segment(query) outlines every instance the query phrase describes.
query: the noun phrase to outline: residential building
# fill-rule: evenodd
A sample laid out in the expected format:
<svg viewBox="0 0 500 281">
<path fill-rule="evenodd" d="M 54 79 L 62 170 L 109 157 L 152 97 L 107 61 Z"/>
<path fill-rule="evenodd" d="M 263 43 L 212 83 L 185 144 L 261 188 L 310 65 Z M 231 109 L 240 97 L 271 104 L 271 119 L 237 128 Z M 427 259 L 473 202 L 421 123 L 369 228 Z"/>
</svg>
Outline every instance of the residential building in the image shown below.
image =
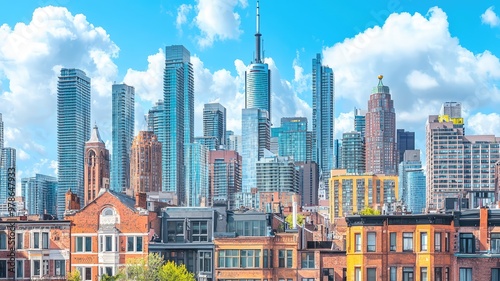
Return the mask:
<svg viewBox="0 0 500 281">
<path fill-rule="evenodd" d="M 151 131 L 140 131 L 138 135 L 133 140 L 131 148 L 130 163 L 130 187 L 127 191 L 128 195 L 133 197 L 137 194 L 141 193 L 158 192 L 162 190 L 162 151 L 162 145 L 158 140 L 157 136 Z"/>
<path fill-rule="evenodd" d="M 281 156 L 293 157 L 295 161 L 312 161 L 312 132 L 307 131 L 307 118 L 303 117 L 295 117 L 289 118 L 285 117 L 281 119 L 281 128 L 273 128 L 273 136 L 276 136 L 278 141 L 278 155 Z"/>
<path fill-rule="evenodd" d="M 108 189 L 110 184 L 109 182 L 110 172 L 110 161 L 109 152 L 106 148 L 105 145 L 100 136 L 97 125 L 94 125 L 90 139 L 86 142 L 85 147 L 84 181 L 84 201 L 83 199 L 84 206 L 95 199 L 101 189 Z"/>
<path fill-rule="evenodd" d="M 203 137 L 216 137 L 216 145 L 214 149 L 219 149 L 219 146 L 226 146 L 226 108 L 219 103 L 209 103 L 204 105 L 203 112 Z M 209 149 L 212 150 L 212 148 Z"/>
<path fill-rule="evenodd" d="M 21 192 L 25 197 L 25 206 L 29 215 L 42 215 L 44 214 L 57 215 L 57 210 L 56 206 L 57 178 L 37 173 L 34 177 L 22 178 L 21 183 Z"/>
<path fill-rule="evenodd" d="M 415 132 L 410 132 L 403 129 L 397 129 L 396 135 L 397 137 L 396 143 L 397 141 L 398 159 L 398 164 L 402 162 L 404 157 L 404 152 L 407 150 L 414 150 L 415 148 Z"/>
<path fill-rule="evenodd" d="M 117 192 L 125 192 L 126 189 L 130 187 L 130 150 L 134 136 L 135 112 L 135 91 L 134 87 L 124 84 L 112 84 L 112 149 L 111 174 L 111 182 L 110 180 L 111 189 Z"/>
<path fill-rule="evenodd" d="M 361 133 L 356 131 L 351 131 L 343 134 L 341 152 L 342 150 L 342 168 L 347 170 L 347 173 L 363 174 L 365 171 L 366 162 L 365 164 L 365 143 Z"/>
<path fill-rule="evenodd" d="M 15 197 L 16 193 L 16 177 L 17 173 L 16 158 L 16 149 L 8 147 L 3 147 L 0 159 L 1 160 L 0 165 L 0 204 L 7 203 L 10 197 Z"/>
<path fill-rule="evenodd" d="M 333 160 L 333 169 L 342 169 L 342 140 L 336 139 L 334 141 Z"/>
<path fill-rule="evenodd" d="M 366 116 L 367 110 L 357 109 L 359 108 L 354 108 L 354 130 L 357 132 L 361 133 L 361 135 L 363 139 L 365 138 L 366 126 Z"/>
<path fill-rule="evenodd" d="M 398 197 L 398 176 L 393 176 L 370 174 L 357 175 L 355 174 L 349 174 L 345 170 L 332 170 L 330 181 L 330 219 L 347 216 L 358 213 L 366 207 L 381 210 L 384 204 L 389 204 L 395 202 Z"/>
<path fill-rule="evenodd" d="M 235 194 L 241 191 L 242 179 L 242 158 L 238 152 L 230 150 L 215 150 L 209 152 L 209 198 L 210 205 L 226 205 L 229 210 L 233 210 L 236 205 L 235 198 Z"/>
<path fill-rule="evenodd" d="M 2 119 L 2 115 L 0 112 L 0 153 L 3 150 L 4 146 L 4 124 Z M 1 153 L 0 156 L 1 158 Z"/>
<path fill-rule="evenodd" d="M 228 131 L 226 132 L 227 138 L 227 150 L 232 150 L 238 152 L 240 155 L 242 152 L 242 136 L 240 135 L 234 135 L 234 132 L 232 131 Z"/>
<path fill-rule="evenodd" d="M 403 160 L 399 165 L 398 171 L 399 173 L 399 191 L 400 199 L 406 205 L 408 210 L 415 214 L 422 213 L 425 208 L 426 189 L 425 184 L 425 176 L 420 159 L 420 150 L 406 150 L 404 154 Z"/>
<path fill-rule="evenodd" d="M 318 164 L 312 161 L 306 161 L 302 162 L 295 162 L 296 169 L 298 170 L 298 177 L 299 193 L 301 196 L 301 206 L 317 206 L 318 204 L 319 175 L 319 168 Z"/>
<path fill-rule="evenodd" d="M 212 137 L 195 137 L 193 142 L 206 146 L 208 150 L 213 150 L 220 149 L 219 141 L 217 137 Z"/>
<path fill-rule="evenodd" d="M 165 55 L 164 84 L 163 125 L 165 130 L 163 134 L 158 134 L 159 141 L 162 143 L 162 191 L 176 191 L 180 202 L 185 202 L 185 193 L 184 160 L 184 143 L 193 143 L 194 117 L 194 84 L 193 67 L 190 61 L 190 52 L 182 45 L 166 46 Z"/>
<path fill-rule="evenodd" d="M 292 158 L 288 157 L 274 156 L 268 156 L 260 159 L 256 164 L 256 169 L 257 187 L 259 192 L 290 192 L 299 193 L 298 172 Z"/>
<path fill-rule="evenodd" d="M 185 193 L 184 197 L 186 206 L 191 207 L 208 206 L 209 188 L 209 178 L 208 171 L 209 173 L 208 162 L 208 150 L 206 146 L 198 143 L 186 143 L 184 148 L 185 154 Z"/>
<path fill-rule="evenodd" d="M 397 175 L 397 171 L 396 134 L 396 127 L 395 129 L 396 119 L 393 101 L 391 98 L 389 87 L 383 85 L 382 80 L 383 76 L 379 75 L 379 81 L 378 86 L 374 87 L 368 103 L 368 111 L 366 115 L 365 149 L 366 153 L 366 172 L 376 174 Z"/>
<path fill-rule="evenodd" d="M 91 124 L 90 126 L 91 110 L 91 81 L 82 70 L 74 69 L 62 68 L 58 79 L 57 94 L 57 131 L 58 175 L 57 214 L 59 218 L 63 218 L 64 208 L 64 193 L 71 188 L 80 198 L 84 198 L 84 154 L 85 142 L 90 138 Z"/>
</svg>

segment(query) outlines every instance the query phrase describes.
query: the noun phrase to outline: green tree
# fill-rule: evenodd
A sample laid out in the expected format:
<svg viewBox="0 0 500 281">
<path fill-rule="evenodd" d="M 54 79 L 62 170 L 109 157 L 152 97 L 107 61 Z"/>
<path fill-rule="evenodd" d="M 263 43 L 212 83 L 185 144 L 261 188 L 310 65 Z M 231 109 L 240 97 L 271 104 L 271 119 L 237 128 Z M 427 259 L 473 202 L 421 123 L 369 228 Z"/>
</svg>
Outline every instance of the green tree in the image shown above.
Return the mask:
<svg viewBox="0 0 500 281">
<path fill-rule="evenodd" d="M 68 274 L 67 280 L 70 281 L 81 281 L 81 276 L 79 271 L 78 270 L 74 270 L 76 271 L 70 272 Z"/>
<path fill-rule="evenodd" d="M 184 264 L 180 265 L 176 265 L 173 261 L 168 262 L 162 266 L 159 272 L 160 281 L 195 281 L 194 274 L 189 272 L 186 268 Z"/>
<path fill-rule="evenodd" d="M 297 218 L 296 223 L 301 226 L 304 224 L 305 220 L 305 216 L 301 214 L 297 214 Z M 285 221 L 291 229 L 293 226 L 293 216 L 294 215 L 290 214 L 285 218 Z"/>
<path fill-rule="evenodd" d="M 150 253 L 147 258 L 148 259 L 142 258 L 132 259 L 128 261 L 127 265 L 120 277 L 116 280 L 129 280 L 142 281 L 159 280 L 159 273 L 162 266 L 164 262 L 163 258 L 157 253 Z"/>
<path fill-rule="evenodd" d="M 380 211 L 378 210 L 376 210 L 368 206 L 364 206 L 366 207 L 358 213 L 361 215 L 380 215 Z"/>
<path fill-rule="evenodd" d="M 124 274 L 122 273 L 118 273 L 117 275 L 113 276 L 109 276 L 106 274 L 101 277 L 101 281 L 114 281 L 123 280 Z"/>
</svg>

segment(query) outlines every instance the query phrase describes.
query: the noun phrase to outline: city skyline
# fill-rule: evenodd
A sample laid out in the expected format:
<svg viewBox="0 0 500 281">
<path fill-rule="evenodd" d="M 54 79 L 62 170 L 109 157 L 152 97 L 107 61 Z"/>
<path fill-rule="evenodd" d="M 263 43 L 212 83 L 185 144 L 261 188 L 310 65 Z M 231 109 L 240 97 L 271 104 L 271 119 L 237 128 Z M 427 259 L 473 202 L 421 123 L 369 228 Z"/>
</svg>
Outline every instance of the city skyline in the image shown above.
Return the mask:
<svg viewBox="0 0 500 281">
<path fill-rule="evenodd" d="M 251 61 L 255 28 L 254 1 L 225 6 L 224 11 L 232 10 L 240 16 L 233 21 L 236 32 L 234 37 L 226 36 L 216 30 L 211 44 L 201 46 L 200 38 L 210 38 L 209 33 L 199 33 L 201 24 L 192 20 L 205 9 L 200 4 L 174 2 L 167 5 L 143 8 L 139 12 L 157 10 L 152 17 L 156 19 L 159 9 L 171 34 L 163 35 L 140 48 L 132 60 L 129 46 L 115 26 L 92 9 L 73 3 L 63 3 L 67 8 L 43 7 L 35 11 L 36 3 L 20 4 L 9 14 L 0 12 L 8 28 L 2 31 L 7 37 L 5 49 L 0 56 L 2 76 L 0 111 L 6 128 L 6 146 L 17 148 L 18 178 L 34 176 L 37 172 L 54 176 L 57 169 L 55 131 L 55 88 L 58 66 L 81 68 L 92 78 L 92 123 L 99 122 L 103 139 L 111 151 L 111 83 L 122 81 L 135 87 L 137 93 L 136 130 L 146 127 L 143 115 L 161 95 L 162 79 L 154 73 L 164 65 L 164 46 L 183 43 L 192 53 L 195 81 L 195 136 L 201 136 L 201 107 L 208 102 L 219 102 L 228 109 L 228 129 L 240 134 L 240 113 L 244 103 L 241 70 Z M 496 47 L 498 28 L 492 14 L 499 12 L 488 3 L 468 8 L 468 14 L 464 15 L 459 4 L 454 8 L 443 2 L 436 3 L 437 9 L 422 3 L 392 5 L 371 3 L 362 8 L 364 12 L 357 18 L 347 20 L 345 15 L 339 18 L 347 23 L 335 33 L 311 29 L 319 23 L 316 18 L 295 33 L 292 42 L 283 24 L 277 25 L 281 17 L 274 12 L 279 4 L 265 1 L 260 4 L 261 13 L 273 15 L 262 18 L 262 33 L 266 34 L 264 61 L 269 63 L 272 75 L 272 122 L 275 127 L 281 117 L 304 116 L 311 122 L 310 61 L 318 51 L 323 54 L 325 63 L 336 72 L 337 114 L 336 139 L 344 132 L 352 130 L 352 110 L 354 106 L 363 108 L 374 77 L 384 73 L 386 84 L 391 86 L 398 122 L 397 127 L 416 132 L 416 148 L 424 148 L 425 122 L 428 115 L 436 112 L 442 102 L 452 100 L 463 102 L 470 134 L 488 133 L 500 135 L 492 124 L 500 118 L 487 103 L 488 97 L 494 97 L 500 74 Z M 441 59 L 439 51 L 428 44 L 407 51 L 419 58 L 430 57 L 434 63 L 409 61 L 401 42 L 394 42 L 394 47 L 366 49 L 366 45 L 377 45 L 402 36 L 411 30 L 420 41 L 432 42 L 450 51 L 452 60 Z M 63 34 L 60 41 L 50 41 L 47 36 L 53 32 L 46 23 L 61 18 L 61 27 L 74 32 L 77 44 L 83 44 L 75 59 L 70 59 L 63 51 L 68 42 Z M 37 42 L 45 44 L 50 52 L 17 58 L 12 38 L 19 34 L 30 45 Z M 19 22 L 29 24 L 34 12 L 45 24 L 32 23 L 31 27 L 40 29 L 38 38 L 14 25 Z M 26 87 L 15 73 L 24 69 L 23 62 L 30 63 L 31 84 Z M 304 8 L 304 15 L 311 9 L 321 7 L 321 13 L 341 13 L 325 2 L 319 2 Z M 25 95 L 24 107 L 19 107 L 15 97 Z M 454 69 L 466 66 L 468 70 L 459 77 Z M 43 66 L 32 63 L 35 57 L 41 58 L 46 62 Z M 89 42 L 83 42 L 84 35 L 93 33 L 95 37 Z M 280 43 L 278 33 L 283 33 L 289 44 Z M 355 8 L 346 3 L 341 10 L 347 13 Z M 80 20 L 85 26 L 82 31 L 75 27 Z M 183 15 L 181 4 L 191 5 Z M 424 32 L 427 26 L 434 26 L 434 32 Z M 146 68 L 146 60 L 149 54 L 151 68 Z M 469 58 L 469 62 L 465 65 L 458 58 Z M 360 74 L 354 80 L 349 77 L 349 73 Z M 294 4 L 283 8 L 292 12 Z M 96 52 L 91 52 L 89 46 L 97 46 Z M 37 97 L 25 94 L 29 92 L 37 93 Z M 36 105 L 39 110 L 26 111 Z M 398 21 L 408 25 L 395 26 Z M 473 32 L 463 29 L 464 24 Z M 209 88 L 209 93 L 199 94 Z M 316 40 L 300 40 L 308 37 Z M 407 43 L 417 42 L 410 38 Z"/>
</svg>

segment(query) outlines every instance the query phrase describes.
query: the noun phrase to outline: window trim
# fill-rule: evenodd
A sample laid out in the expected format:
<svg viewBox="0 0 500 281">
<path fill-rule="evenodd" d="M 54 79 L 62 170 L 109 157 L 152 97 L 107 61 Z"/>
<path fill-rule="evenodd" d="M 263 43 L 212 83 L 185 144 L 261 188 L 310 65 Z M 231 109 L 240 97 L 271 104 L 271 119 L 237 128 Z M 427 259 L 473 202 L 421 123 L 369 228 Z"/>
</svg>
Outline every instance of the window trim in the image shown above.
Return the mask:
<svg viewBox="0 0 500 281">
<path fill-rule="evenodd" d="M 362 250 L 362 238 L 361 233 L 355 233 L 354 236 L 354 252 L 361 252 Z"/>
<path fill-rule="evenodd" d="M 428 233 L 426 232 L 420 232 L 420 252 L 427 252 L 428 250 Z"/>
<path fill-rule="evenodd" d="M 367 246 L 366 248 L 367 252 L 376 252 L 376 232 L 367 232 Z M 370 244 L 371 237 L 373 240 L 373 244 Z"/>
</svg>

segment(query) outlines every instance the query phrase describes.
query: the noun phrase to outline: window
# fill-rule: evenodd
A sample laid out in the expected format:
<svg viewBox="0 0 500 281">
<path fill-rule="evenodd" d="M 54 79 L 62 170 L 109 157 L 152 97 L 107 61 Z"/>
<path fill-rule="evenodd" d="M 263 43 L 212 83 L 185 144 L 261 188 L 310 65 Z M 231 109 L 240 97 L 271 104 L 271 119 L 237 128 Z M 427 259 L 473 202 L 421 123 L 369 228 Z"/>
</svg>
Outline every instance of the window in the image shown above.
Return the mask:
<svg viewBox="0 0 500 281">
<path fill-rule="evenodd" d="M 47 232 L 42 232 L 42 249 L 48 249 L 49 247 L 49 233 Z"/>
<path fill-rule="evenodd" d="M 323 268 L 323 279 L 320 280 L 330 281 L 334 281 L 334 279 L 335 273 L 333 268 Z"/>
<path fill-rule="evenodd" d="M 390 267 L 390 281 L 397 281 L 397 267 Z"/>
<path fill-rule="evenodd" d="M 260 266 L 260 250 L 241 250 L 240 253 L 240 267 L 243 268 L 259 268 Z"/>
<path fill-rule="evenodd" d="M 427 244 L 428 246 L 427 239 L 427 232 L 421 232 L 420 235 L 420 251 L 423 252 L 427 251 Z"/>
<path fill-rule="evenodd" d="M 23 278 L 24 276 L 24 260 L 16 260 L 16 278 Z M 1 276 L 1 271 L 0 274 Z"/>
<path fill-rule="evenodd" d="M 315 252 L 305 252 L 301 253 L 301 267 L 305 269 L 313 269 L 315 268 L 314 253 Z"/>
<path fill-rule="evenodd" d="M 414 281 L 414 276 L 413 267 L 403 267 L 403 281 Z"/>
<path fill-rule="evenodd" d="M 88 267 L 90 268 L 85 268 L 84 273 L 83 277 L 82 275 L 82 280 L 92 280 L 92 268 Z"/>
<path fill-rule="evenodd" d="M 33 248 L 38 249 L 40 248 L 39 241 L 40 237 L 40 233 L 36 232 L 34 232 L 33 235 Z"/>
<path fill-rule="evenodd" d="M 367 281 L 376 281 L 376 268 L 367 268 Z"/>
<path fill-rule="evenodd" d="M 192 223 L 192 241 L 195 242 L 204 242 L 208 241 L 207 221 L 196 221 Z"/>
<path fill-rule="evenodd" d="M 49 274 L 49 261 L 47 260 L 43 260 L 43 269 L 42 267 L 43 274 L 44 276 Z"/>
<path fill-rule="evenodd" d="M 40 276 L 40 260 L 33 260 L 33 266 L 32 273 L 33 271 L 33 276 Z"/>
<path fill-rule="evenodd" d="M 15 248 L 19 249 L 23 249 L 24 235 L 23 233 L 17 233 L 16 236 L 16 243 L 17 247 Z"/>
<path fill-rule="evenodd" d="M 472 268 L 460 268 L 459 271 L 459 281 L 472 281 Z"/>
<path fill-rule="evenodd" d="M 421 267 L 420 270 L 420 281 L 428 281 L 427 268 L 428 267 Z"/>
<path fill-rule="evenodd" d="M 302 278 L 302 281 L 315 281 L 315 279 L 313 278 Z"/>
<path fill-rule="evenodd" d="M 208 251 L 201 251 L 197 254 L 199 254 L 199 270 L 200 272 L 204 272 L 211 273 L 212 271 L 212 252 Z"/>
<path fill-rule="evenodd" d="M 390 251 L 396 251 L 396 245 L 397 233 L 393 232 L 391 232 L 390 235 Z"/>
<path fill-rule="evenodd" d="M 293 251 L 291 250 L 279 250 L 279 267 L 283 268 L 284 267 L 288 268 L 292 268 L 292 262 L 293 260 L 292 255 Z"/>
<path fill-rule="evenodd" d="M 471 233 L 460 233 L 459 239 L 460 243 L 460 253 L 474 253 L 475 251 L 474 235 Z"/>
<path fill-rule="evenodd" d="M 55 275 L 58 276 L 65 276 L 65 260 L 56 260 L 54 261 L 55 269 Z"/>
<path fill-rule="evenodd" d="M 167 224 L 167 228 L 168 242 L 184 242 L 184 222 L 182 221 L 169 221 Z"/>
<path fill-rule="evenodd" d="M 491 240 L 490 245 L 490 249 L 491 253 L 498 254 L 500 253 L 500 233 L 491 233 L 490 238 Z"/>
<path fill-rule="evenodd" d="M 446 267 L 445 270 L 445 281 L 449 281 L 449 267 Z"/>
<path fill-rule="evenodd" d="M 437 281 L 442 281 L 442 268 L 440 267 L 435 267 L 434 272 L 434 280 Z"/>
<path fill-rule="evenodd" d="M 436 232 L 434 235 L 434 251 L 437 252 L 441 252 L 441 234 L 440 232 Z"/>
<path fill-rule="evenodd" d="M 127 251 L 130 252 L 134 252 L 134 251 L 138 252 L 142 252 L 143 250 L 143 237 L 139 236 L 128 236 L 127 239 Z"/>
<path fill-rule="evenodd" d="M 500 268 L 492 268 L 491 271 L 491 281 L 500 281 Z"/>
<path fill-rule="evenodd" d="M 263 252 L 263 267 L 265 268 L 269 268 L 269 257 L 268 255 L 269 251 L 268 249 L 264 249 Z"/>
<path fill-rule="evenodd" d="M 103 267 L 105 268 L 101 268 L 101 275 L 113 276 L 113 267 Z"/>
<path fill-rule="evenodd" d="M 92 250 L 92 242 L 91 237 L 75 237 L 76 243 L 76 252 L 91 252 Z"/>
<path fill-rule="evenodd" d="M 219 251 L 219 267 L 224 268 L 238 268 L 239 266 L 239 251 L 237 250 L 223 250 Z"/>
<path fill-rule="evenodd" d="M 375 252 L 376 250 L 376 233 L 374 232 L 368 232 L 367 235 L 367 252 Z"/>
<path fill-rule="evenodd" d="M 360 233 L 356 233 L 355 236 L 355 252 L 361 252 L 361 235 Z"/>
<path fill-rule="evenodd" d="M 445 251 L 448 252 L 449 252 L 450 248 L 450 241 L 449 236 L 450 238 L 450 234 L 448 231 L 445 235 Z"/>
<path fill-rule="evenodd" d="M 413 233 L 409 233 L 405 232 L 404 234 L 403 232 L 403 251 L 413 251 Z"/>
<path fill-rule="evenodd" d="M 7 276 L 7 261 L 5 260 L 0 260 L 0 278 L 6 278 Z"/>
<path fill-rule="evenodd" d="M 355 270 L 355 281 L 362 281 L 361 276 L 361 269 L 360 267 L 356 267 Z"/>
<path fill-rule="evenodd" d="M 107 235 L 105 236 L 104 237 L 104 251 L 107 252 L 112 252 L 113 248 L 112 246 L 113 244 L 112 240 L 113 240 L 111 235 Z"/>
</svg>

